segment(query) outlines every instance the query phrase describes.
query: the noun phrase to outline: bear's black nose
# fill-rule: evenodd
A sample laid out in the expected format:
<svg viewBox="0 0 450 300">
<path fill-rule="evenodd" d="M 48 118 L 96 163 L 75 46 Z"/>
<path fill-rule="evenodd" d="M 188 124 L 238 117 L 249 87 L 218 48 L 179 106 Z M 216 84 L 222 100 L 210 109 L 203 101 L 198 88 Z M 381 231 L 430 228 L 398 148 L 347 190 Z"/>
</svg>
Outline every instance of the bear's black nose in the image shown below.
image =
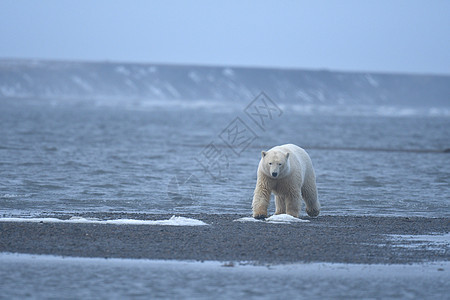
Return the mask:
<svg viewBox="0 0 450 300">
<path fill-rule="evenodd" d="M 278 172 L 277 174 L 277 172 L 273 172 L 272 175 L 273 177 L 277 177 Z"/>
</svg>

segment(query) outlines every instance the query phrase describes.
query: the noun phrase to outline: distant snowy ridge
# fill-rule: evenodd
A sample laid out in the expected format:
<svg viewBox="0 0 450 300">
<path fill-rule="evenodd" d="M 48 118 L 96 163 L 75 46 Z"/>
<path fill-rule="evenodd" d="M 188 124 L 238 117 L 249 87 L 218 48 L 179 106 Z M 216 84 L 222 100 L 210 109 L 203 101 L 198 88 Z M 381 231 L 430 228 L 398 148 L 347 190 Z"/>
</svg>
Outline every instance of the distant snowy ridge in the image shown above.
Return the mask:
<svg viewBox="0 0 450 300">
<path fill-rule="evenodd" d="M 278 103 L 288 103 L 300 105 L 365 105 L 446 107 L 450 106 L 450 76 L 336 72 L 288 69 L 192 66 L 180 65 L 143 64 L 96 62 L 80 62 L 12 60 L 2 59 L 0 63 L 0 99 L 15 99 L 22 98 L 62 100 L 66 99 L 87 100 L 122 101 L 137 100 L 230 101 L 238 103 L 247 102 L 263 90 Z"/>
</svg>

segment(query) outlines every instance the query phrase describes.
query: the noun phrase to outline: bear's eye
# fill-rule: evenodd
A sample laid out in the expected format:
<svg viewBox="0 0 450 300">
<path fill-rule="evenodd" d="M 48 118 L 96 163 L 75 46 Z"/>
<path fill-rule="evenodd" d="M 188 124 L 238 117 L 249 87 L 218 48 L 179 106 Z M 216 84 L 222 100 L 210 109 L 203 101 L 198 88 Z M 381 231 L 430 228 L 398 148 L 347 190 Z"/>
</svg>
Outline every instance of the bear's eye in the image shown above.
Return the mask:
<svg viewBox="0 0 450 300">
<path fill-rule="evenodd" d="M 269 165 L 272 165 L 272 163 L 269 163 Z"/>
<path fill-rule="evenodd" d="M 277 165 L 281 166 L 283 164 L 280 163 Z"/>
</svg>

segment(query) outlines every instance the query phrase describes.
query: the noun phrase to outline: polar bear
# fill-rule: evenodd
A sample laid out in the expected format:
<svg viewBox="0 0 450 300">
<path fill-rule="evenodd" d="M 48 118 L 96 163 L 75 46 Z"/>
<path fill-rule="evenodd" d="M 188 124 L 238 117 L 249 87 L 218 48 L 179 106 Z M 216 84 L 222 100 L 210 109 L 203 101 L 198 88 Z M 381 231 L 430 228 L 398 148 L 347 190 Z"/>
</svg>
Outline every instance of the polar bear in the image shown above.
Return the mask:
<svg viewBox="0 0 450 300">
<path fill-rule="evenodd" d="M 305 150 L 293 144 L 287 144 L 285 145 L 277 146 L 267 151 L 262 151 L 262 157 L 259 163 L 257 174 L 257 181 L 252 204 L 253 213 L 253 217 L 257 219 L 266 218 L 270 199 L 272 192 L 275 196 L 276 214 L 288 214 L 295 217 L 299 216 L 301 205 L 301 198 L 305 202 L 307 214 L 312 217 L 318 216 L 320 212 L 320 204 L 318 200 L 315 175 L 311 159 Z"/>
</svg>

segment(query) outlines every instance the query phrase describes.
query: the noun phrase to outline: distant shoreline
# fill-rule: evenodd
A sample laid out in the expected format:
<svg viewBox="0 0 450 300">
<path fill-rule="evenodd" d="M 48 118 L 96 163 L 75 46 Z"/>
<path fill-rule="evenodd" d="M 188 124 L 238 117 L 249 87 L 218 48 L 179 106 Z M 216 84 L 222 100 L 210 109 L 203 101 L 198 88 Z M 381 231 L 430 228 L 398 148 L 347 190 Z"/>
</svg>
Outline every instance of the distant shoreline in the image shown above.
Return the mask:
<svg viewBox="0 0 450 300">
<path fill-rule="evenodd" d="M 89 61 L 41 60 L 13 59 L 0 58 L 0 99 L 26 97 L 52 99 L 119 99 L 188 100 L 208 99 L 230 102 L 249 102 L 263 90 L 276 103 L 284 103 L 349 106 L 353 104 L 362 105 L 380 105 L 448 108 L 448 95 L 450 91 L 450 76 L 446 74 L 420 74 L 346 71 L 248 67 L 165 64 Z"/>
<path fill-rule="evenodd" d="M 127 258 L 161 259 L 165 260 L 228 261 L 243 261 L 258 264 L 269 263 L 273 264 L 318 262 L 368 264 L 405 264 L 438 261 L 450 261 L 448 256 L 450 223 L 448 218 L 351 216 L 320 216 L 316 219 L 303 218 L 311 221 L 306 223 L 272 224 L 261 222 L 238 222 L 234 220 L 249 216 L 233 214 L 222 215 L 202 214 L 189 214 L 181 216 L 203 221 L 210 226 L 112 225 L 98 224 L 48 223 L 10 222 L 0 222 L 0 252 L 40 254 L 77 257 Z M 94 217 L 102 220 L 121 219 L 156 220 L 167 220 L 173 215 L 101 213 L 81 214 L 88 219 Z M 58 215 L 53 217 L 68 219 L 69 215 Z M 428 241 L 426 236 L 432 236 Z"/>
</svg>

